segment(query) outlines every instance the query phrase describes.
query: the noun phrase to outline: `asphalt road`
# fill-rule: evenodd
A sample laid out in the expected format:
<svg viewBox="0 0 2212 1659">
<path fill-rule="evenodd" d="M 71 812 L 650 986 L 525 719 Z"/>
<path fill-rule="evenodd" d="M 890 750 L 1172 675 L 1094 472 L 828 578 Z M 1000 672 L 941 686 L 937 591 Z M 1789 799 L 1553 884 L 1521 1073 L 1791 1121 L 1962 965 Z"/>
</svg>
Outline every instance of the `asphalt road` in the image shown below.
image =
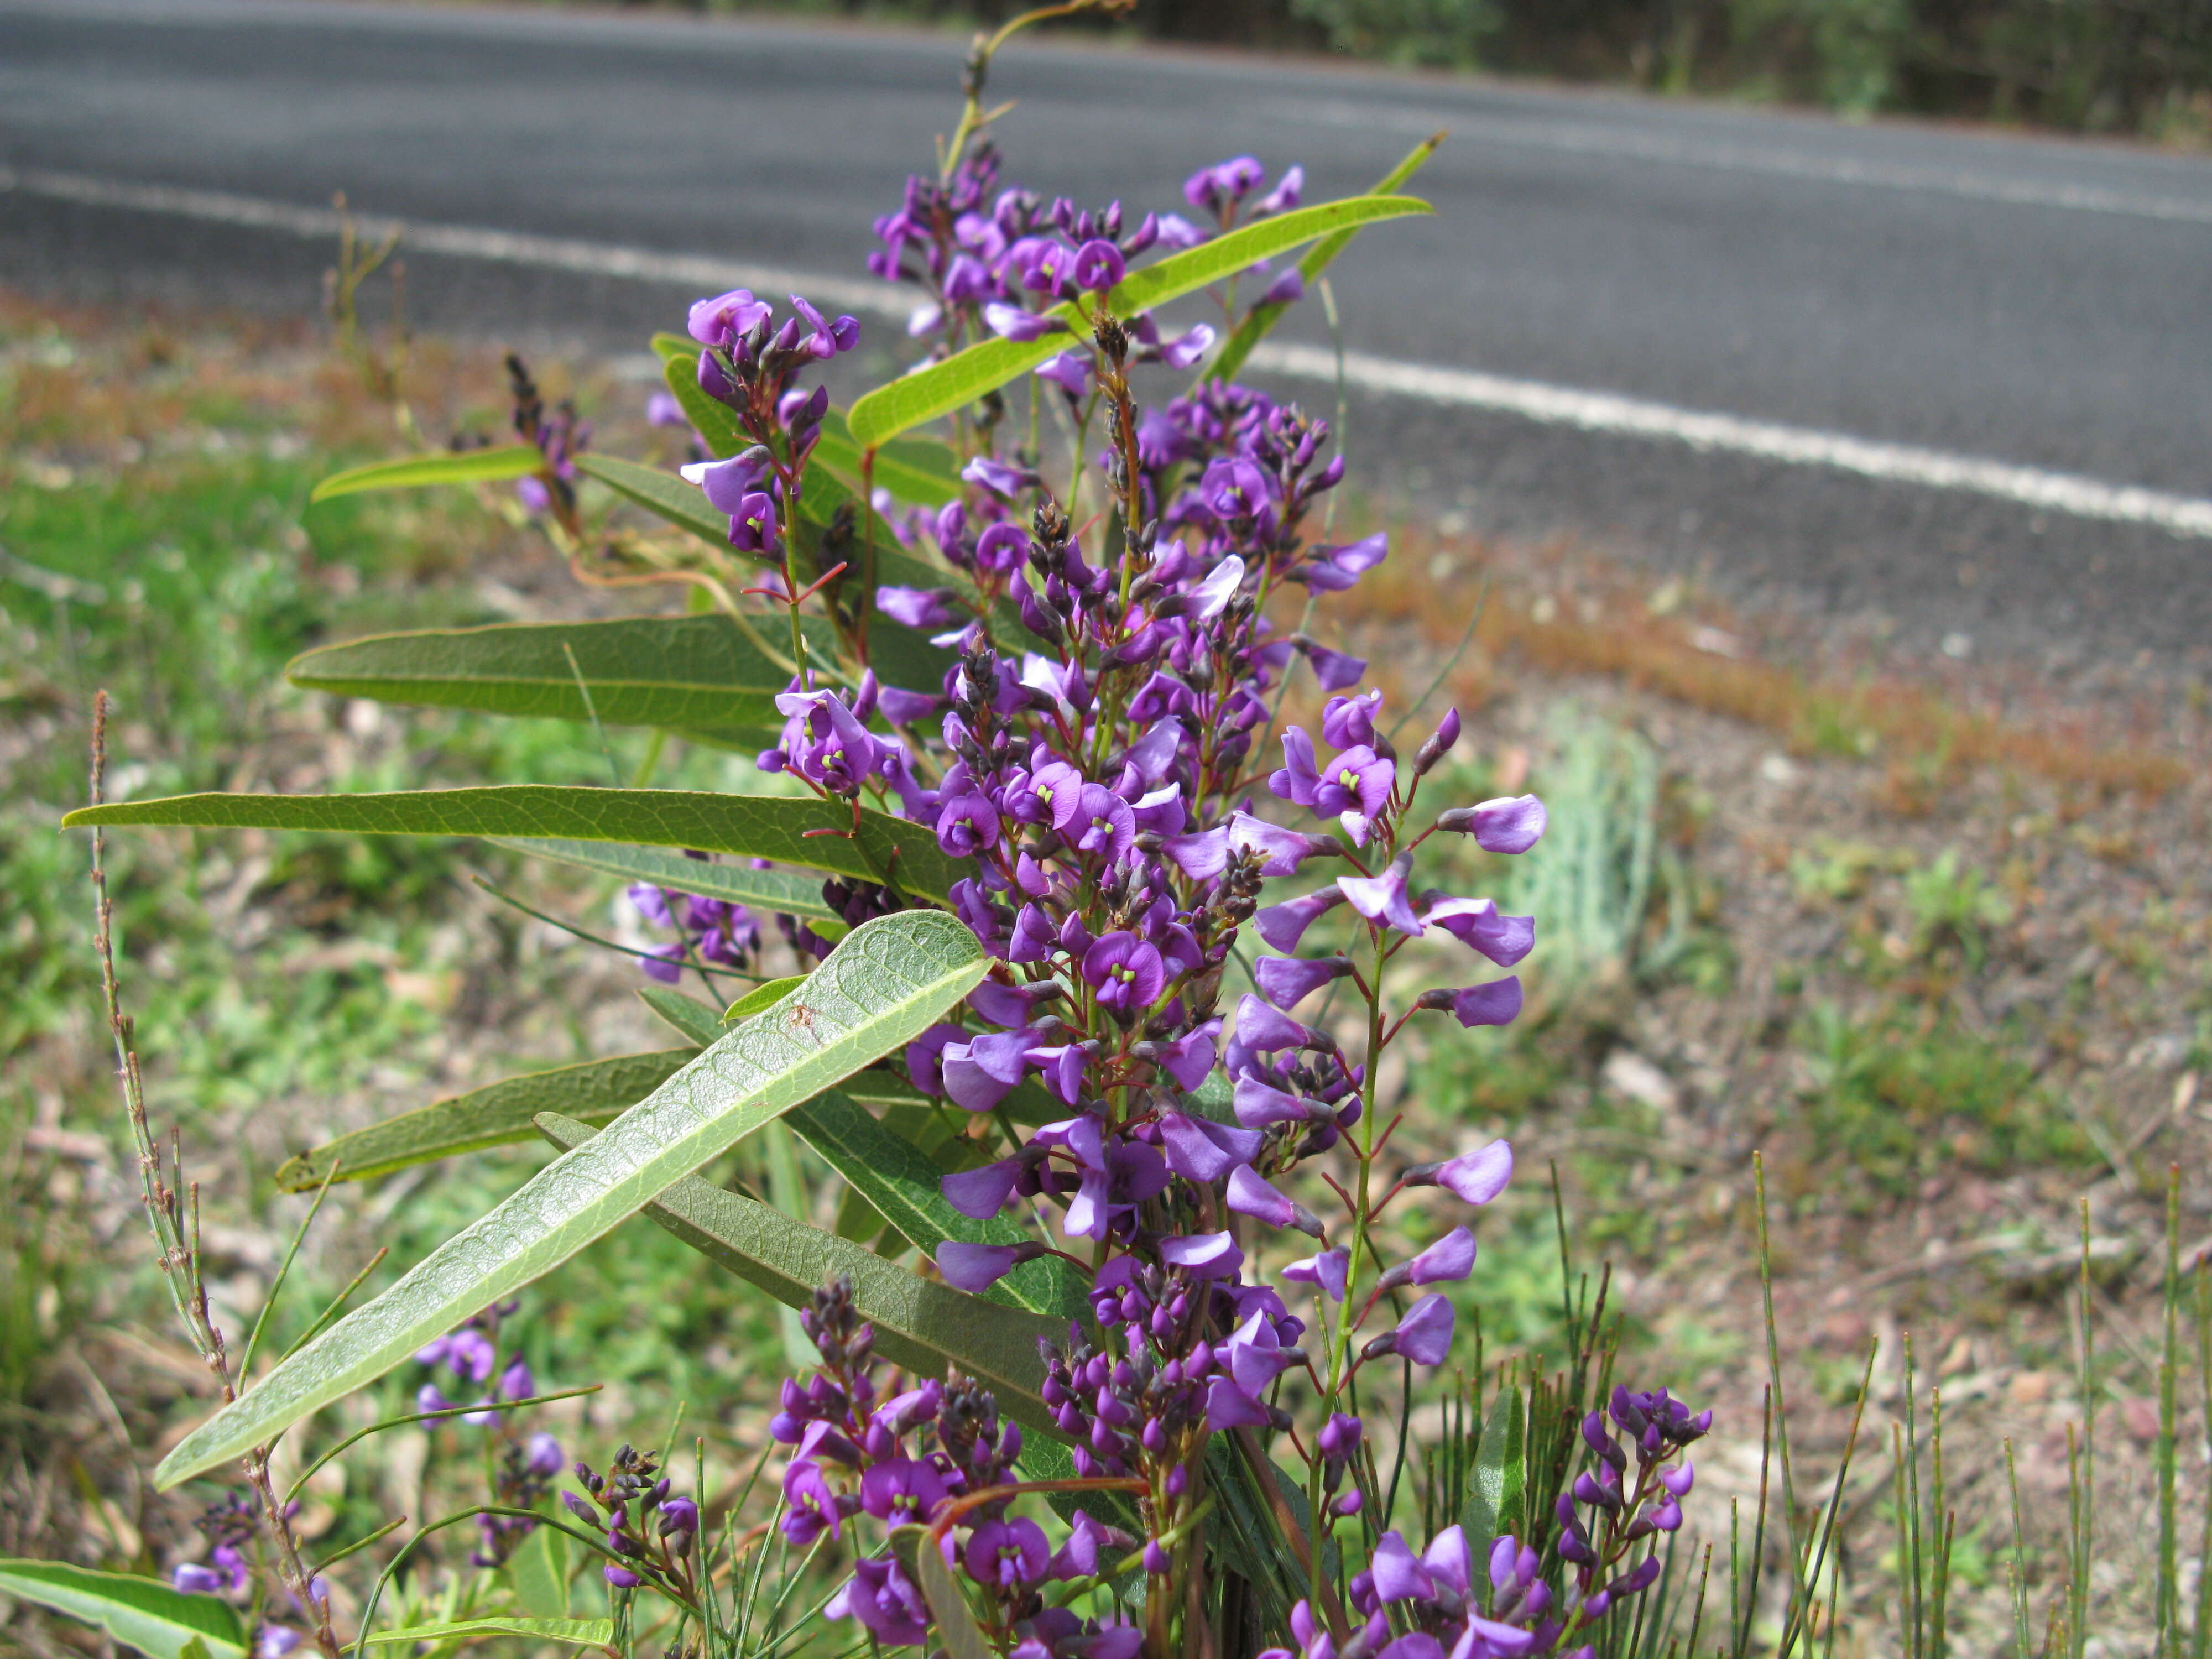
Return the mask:
<svg viewBox="0 0 2212 1659">
<path fill-rule="evenodd" d="M 2212 629 L 2212 162 L 2115 146 L 1819 118 L 1219 55 L 1024 45 L 1003 55 L 992 90 L 1019 103 L 1000 129 L 1013 174 L 1042 191 L 1170 208 L 1192 167 L 1241 151 L 1306 167 L 1310 200 L 1358 191 L 1431 130 L 1454 135 L 1418 181 L 1436 216 L 1374 230 L 1337 267 L 1347 345 L 1387 368 L 1475 372 L 1407 395 L 1379 374 L 1354 401 L 1354 458 L 1437 511 L 1524 538 L 1565 531 L 1663 568 L 1706 568 L 1728 586 L 1895 619 L 1907 641 L 1966 632 L 1992 647 L 2202 656 Z M 533 9 L 431 10 L 234 0 L 0 0 L 0 281 L 118 301 L 144 295 L 307 308 L 329 248 L 276 230 L 100 200 L 84 181 L 185 188 L 313 208 L 343 187 L 357 208 L 407 219 L 739 260 L 862 282 L 868 226 L 955 116 L 957 39 Z M 623 344 L 671 315 L 685 287 L 449 257 L 416 257 L 413 289 L 432 320 L 484 331 Z M 1319 308 L 1309 303 L 1284 338 L 1321 343 Z M 1601 400 L 1544 400 L 1560 389 L 1629 399 L 1630 419 Z M 1853 440 L 1905 461 L 1855 468 Z"/>
</svg>

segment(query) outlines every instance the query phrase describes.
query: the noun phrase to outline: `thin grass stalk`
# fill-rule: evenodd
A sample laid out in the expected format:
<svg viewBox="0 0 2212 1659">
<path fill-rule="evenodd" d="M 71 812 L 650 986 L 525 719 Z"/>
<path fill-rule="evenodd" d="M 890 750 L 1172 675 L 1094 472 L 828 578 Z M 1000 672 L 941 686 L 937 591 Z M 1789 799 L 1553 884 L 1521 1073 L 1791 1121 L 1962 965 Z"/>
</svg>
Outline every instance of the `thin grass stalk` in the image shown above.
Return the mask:
<svg viewBox="0 0 2212 1659">
<path fill-rule="evenodd" d="M 1916 1399 L 1917 1379 L 1911 1333 L 1902 1335 L 1904 1404 L 1903 1436 L 1904 1459 L 1900 1468 L 1900 1559 L 1905 1565 L 1907 1578 L 1905 1620 L 1908 1645 L 1906 1650 L 1912 1659 L 1927 1659 L 1924 1597 L 1923 1540 L 1921 1524 L 1920 1456 Z"/>
<path fill-rule="evenodd" d="M 2069 1446 L 2069 1495 L 2073 1501 L 2072 1576 L 2069 1597 L 2069 1642 L 2074 1659 L 2085 1659 L 2094 1537 L 2094 1429 L 2097 1409 L 2091 1266 L 2091 1215 L 2086 1197 L 2080 1203 L 2081 1251 L 2077 1306 L 2079 1362 L 2077 1384 L 2082 1411 L 2077 1462 Z"/>
<path fill-rule="evenodd" d="M 2154 1452 L 2158 1488 L 2159 1533 L 2155 1615 L 2157 1659 L 2177 1659 L 2179 1643 L 2179 1540 L 2176 1481 L 2176 1426 L 2179 1359 L 2179 1166 L 2170 1165 L 2166 1203 L 2166 1248 L 2161 1301 L 2161 1350 L 2159 1370 L 2159 1425 Z"/>
<path fill-rule="evenodd" d="M 2003 1442 L 2013 1534 L 2013 1549 L 2008 1562 L 2014 1634 L 2014 1659 L 2031 1659 L 2032 1629 L 2026 1573 L 2024 1528 L 2019 1492 L 2015 1453 L 2012 1439 L 2008 1436 Z"/>
<path fill-rule="evenodd" d="M 1809 1552 L 1799 1546 L 1798 1514 L 1786 1426 L 1786 1397 L 1783 1388 L 1778 1332 L 1774 1310 L 1763 1152 L 1753 1152 L 1753 1161 L 1758 1223 L 1759 1261 L 1771 1398 L 1775 1455 L 1780 1467 L 1784 1528 L 1791 1560 L 1791 1607 L 1796 1610 L 1807 1592 L 1802 1576 Z"/>
<path fill-rule="evenodd" d="M 2212 1464 L 2212 1255 L 2200 1257 L 2197 1266 L 2195 1307 L 2201 1399 L 2201 1456 Z M 2191 1659 L 2206 1659 L 2212 1655 L 2212 1469 L 2206 1470 L 2205 1505 L 2200 1532 L 2200 1566 L 2196 1612 L 2191 1648 Z"/>
<path fill-rule="evenodd" d="M 1931 1389 L 1930 1456 L 1933 1479 L 1932 1504 L 1929 1517 L 1936 1536 L 1929 1627 L 1931 1659 L 1948 1659 L 1948 1601 L 1955 1518 L 1947 1505 L 1943 1459 L 1942 1398 L 1940 1386 Z"/>
</svg>

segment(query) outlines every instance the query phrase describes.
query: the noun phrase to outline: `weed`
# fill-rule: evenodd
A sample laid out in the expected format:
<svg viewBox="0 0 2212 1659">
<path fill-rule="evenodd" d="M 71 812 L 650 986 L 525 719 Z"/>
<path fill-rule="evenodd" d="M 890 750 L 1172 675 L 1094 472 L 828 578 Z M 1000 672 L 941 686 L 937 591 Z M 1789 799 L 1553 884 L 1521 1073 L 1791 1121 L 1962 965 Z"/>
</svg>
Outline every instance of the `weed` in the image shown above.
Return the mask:
<svg viewBox="0 0 2212 1659">
<path fill-rule="evenodd" d="M 1946 945 L 1955 946 L 1972 969 L 1979 971 L 1987 955 L 1987 930 L 2008 925 L 2014 915 L 2012 904 L 1978 869 L 1962 867 L 1957 849 L 1950 848 L 1927 866 L 1907 875 L 1905 884 L 1905 904 L 1913 929 L 1913 945 L 1918 954 L 1929 955 Z"/>
</svg>

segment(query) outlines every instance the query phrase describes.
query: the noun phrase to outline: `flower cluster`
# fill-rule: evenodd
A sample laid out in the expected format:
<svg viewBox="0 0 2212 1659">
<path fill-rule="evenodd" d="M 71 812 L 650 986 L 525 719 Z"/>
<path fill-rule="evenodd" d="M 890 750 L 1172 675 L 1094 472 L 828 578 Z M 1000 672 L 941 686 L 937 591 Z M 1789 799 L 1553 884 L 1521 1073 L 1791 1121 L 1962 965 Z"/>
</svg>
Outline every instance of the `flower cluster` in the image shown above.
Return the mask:
<svg viewBox="0 0 2212 1659">
<path fill-rule="evenodd" d="M 189 1593 L 218 1595 L 242 1601 L 253 1595 L 256 1585 L 256 1546 L 262 1528 L 258 1509 L 244 1492 L 234 1489 L 206 1508 L 193 1523 L 205 1542 L 207 1560 L 183 1562 L 171 1571 L 171 1582 L 177 1589 Z M 307 1638 L 296 1627 L 264 1618 L 256 1629 L 253 1644 L 254 1659 L 288 1659 Z M 319 1575 L 308 1582 L 308 1595 L 326 1606 L 330 1593 L 327 1582 Z M 285 1509 L 288 1519 L 300 1507 L 294 1502 Z"/>
<path fill-rule="evenodd" d="M 574 456 L 590 446 L 591 425 L 580 420 L 572 400 L 563 399 L 550 410 L 521 356 L 510 352 L 506 359 L 513 405 L 513 426 L 519 438 L 541 450 L 546 463 L 542 473 L 517 481 L 517 497 L 532 513 L 556 514 L 564 524 L 574 524 Z"/>
<path fill-rule="evenodd" d="M 513 1412 L 500 1408 L 534 1397 L 537 1387 L 532 1370 L 518 1350 L 501 1364 L 499 1339 L 501 1323 L 520 1310 L 519 1300 L 496 1303 L 459 1328 L 416 1351 L 416 1364 L 446 1370 L 462 1391 L 477 1395 L 473 1409 L 461 1411 L 434 1379 L 421 1385 L 415 1399 L 418 1413 L 458 1413 L 459 1424 L 493 1430 L 501 1443 L 490 1471 L 490 1500 L 500 1508 L 525 1510 L 537 1507 L 550 1495 L 551 1480 L 563 1467 L 564 1455 L 557 1438 L 545 1431 L 522 1433 Z M 493 1568 L 504 1563 L 537 1524 L 523 1516 L 486 1513 L 477 1515 L 478 1546 L 471 1559 L 477 1565 Z"/>
<path fill-rule="evenodd" d="M 696 1500 L 672 1493 L 670 1480 L 659 1474 L 657 1458 L 624 1443 L 601 1474 L 580 1460 L 572 1469 L 585 1495 L 563 1490 L 561 1501 L 582 1522 L 602 1533 L 605 1547 L 617 1559 L 602 1569 L 606 1583 L 618 1590 L 634 1589 L 648 1583 L 686 1602 L 696 1601 L 697 1571 L 693 1547 L 701 1527 Z"/>
<path fill-rule="evenodd" d="M 1012 1480 L 1023 1439 L 1019 1425 L 1002 1420 L 991 1392 L 955 1372 L 878 1401 L 873 1329 L 857 1314 L 849 1279 L 840 1278 L 819 1289 L 801 1320 L 822 1360 L 806 1383 L 787 1378 L 771 1434 L 794 1449 L 783 1478 L 784 1535 L 802 1547 L 826 1535 L 850 1545 L 858 1559 L 854 1574 L 824 1610 L 832 1617 L 854 1619 L 878 1643 L 904 1646 L 923 1642 L 932 1615 L 919 1589 L 891 1551 L 867 1555 L 848 1531 L 861 1516 L 884 1527 L 945 1522 L 942 1548 L 947 1569 L 964 1571 L 990 1601 L 992 1625 L 1018 1652 L 1036 1644 L 1027 1659 L 1133 1659 L 1142 1637 L 1127 1627 L 1101 1628 L 1043 1603 L 1042 1586 L 1097 1576 L 1106 1550 L 1129 1548 L 1129 1537 L 1077 1511 L 1071 1537 L 1056 1551 L 1036 1521 L 1012 1513 L 1012 1498 L 990 1495 Z"/>
<path fill-rule="evenodd" d="M 710 966 L 739 969 L 748 967 L 757 955 L 762 936 L 757 921 L 744 905 L 710 896 L 668 892 L 653 884 L 641 882 L 629 885 L 626 896 L 638 915 L 651 927 L 674 930 L 677 937 L 653 946 L 641 962 L 646 976 L 663 983 L 677 983 L 688 964 L 707 972 Z"/>
</svg>

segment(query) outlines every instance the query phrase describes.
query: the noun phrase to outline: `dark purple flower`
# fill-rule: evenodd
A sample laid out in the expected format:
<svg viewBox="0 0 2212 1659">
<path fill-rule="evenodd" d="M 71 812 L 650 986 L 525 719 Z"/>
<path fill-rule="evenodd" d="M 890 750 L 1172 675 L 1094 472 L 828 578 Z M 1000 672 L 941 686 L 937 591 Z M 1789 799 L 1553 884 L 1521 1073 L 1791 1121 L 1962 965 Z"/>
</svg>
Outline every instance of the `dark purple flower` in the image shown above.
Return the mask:
<svg viewBox="0 0 2212 1659">
<path fill-rule="evenodd" d="M 1216 1058 L 1216 1040 L 1222 1023 L 1215 1018 L 1163 1046 L 1158 1062 L 1180 1088 L 1187 1092 L 1197 1089 L 1212 1072 Z"/>
<path fill-rule="evenodd" d="M 1001 575 L 1021 568 L 1026 562 L 1030 545 L 1029 535 L 1018 525 L 1004 522 L 988 526 L 977 541 L 974 555 L 975 562 L 979 568 Z"/>
<path fill-rule="evenodd" d="M 1077 289 L 1088 292 L 1098 292 L 1109 289 L 1121 282 L 1126 274 L 1126 264 L 1121 252 L 1113 243 L 1101 239 L 1093 239 L 1077 249 L 1069 269 L 1069 279 Z"/>
<path fill-rule="evenodd" d="M 952 857 L 971 857 L 998 842 L 1000 829 L 998 816 L 988 797 L 969 792 L 945 801 L 939 809 L 936 831 L 940 848 Z"/>
<path fill-rule="evenodd" d="M 890 1646 L 918 1645 L 925 1641 L 932 1618 L 926 1600 L 892 1557 L 887 1556 L 857 1562 L 853 1576 L 823 1609 L 825 1617 L 857 1619 L 882 1644 Z"/>
<path fill-rule="evenodd" d="M 846 1513 L 838 1495 L 830 1485 L 817 1462 L 811 1457 L 797 1457 L 787 1466 L 782 1487 L 787 1512 L 781 1528 L 791 1542 L 803 1548 L 826 1529 L 832 1537 L 842 1537 L 842 1524 Z"/>
<path fill-rule="evenodd" d="M 1502 967 L 1513 967 L 1527 956 L 1534 944 L 1534 917 L 1504 916 L 1490 898 L 1446 897 L 1432 901 L 1422 914 L 1422 920 L 1452 934 Z"/>
<path fill-rule="evenodd" d="M 1305 290 L 1304 277 L 1296 265 L 1290 265 L 1277 275 L 1262 294 L 1260 303 L 1269 305 L 1288 305 L 1303 297 Z"/>
<path fill-rule="evenodd" d="M 1467 1028 L 1509 1024 L 1518 1016 L 1523 1005 L 1523 989 L 1517 975 L 1509 975 L 1502 979 L 1468 988 L 1451 994 L 1449 1006 L 1455 1018 Z"/>
<path fill-rule="evenodd" d="M 1052 1552 L 1042 1528 L 1025 1516 L 986 1522 L 969 1536 L 963 1562 L 971 1578 L 994 1589 L 1010 1591 L 1042 1579 L 1050 1565 Z"/>
<path fill-rule="evenodd" d="M 1011 1197 L 1024 1164 L 1020 1158 L 1010 1158 L 973 1170 L 945 1175 L 940 1178 L 940 1190 L 946 1201 L 962 1213 L 977 1219 L 988 1219 L 998 1214 Z"/>
<path fill-rule="evenodd" d="M 1159 950 L 1126 930 L 1118 930 L 1097 939 L 1085 953 L 1079 966 L 1084 980 L 1095 989 L 1101 1007 L 1133 1015 L 1149 1010 L 1160 996 L 1165 986 L 1165 969 Z"/>
<path fill-rule="evenodd" d="M 861 1477 L 860 1497 L 861 1509 L 874 1518 L 896 1524 L 927 1522 L 948 1494 L 944 1480 L 930 1463 L 902 1457 L 889 1457 L 873 1463 Z"/>
<path fill-rule="evenodd" d="M 1081 775 L 1074 767 L 1060 761 L 1049 759 L 1030 770 L 1017 773 L 1001 796 L 1008 816 L 1021 823 L 1048 823 L 1057 830 L 1065 832 L 1078 822 L 1082 811 L 1085 785 Z"/>
<path fill-rule="evenodd" d="M 1395 780 L 1395 763 L 1376 754 L 1373 748 L 1362 744 L 1347 749 L 1316 770 L 1317 777 L 1310 806 L 1318 816 L 1333 817 L 1353 811 L 1371 820 L 1389 802 Z"/>
<path fill-rule="evenodd" d="M 1249 1164 L 1262 1146 L 1262 1136 L 1257 1131 L 1217 1123 L 1207 1118 L 1195 1118 L 1179 1112 L 1164 1112 L 1158 1121 L 1169 1170 L 1185 1179 L 1208 1184 L 1223 1178 L 1239 1165 Z"/>
<path fill-rule="evenodd" d="M 1351 963 L 1340 955 L 1315 959 L 1288 957 L 1262 957 L 1255 968 L 1255 980 L 1260 994 L 1279 1009 L 1288 1011 L 1322 986 L 1351 973 Z"/>
<path fill-rule="evenodd" d="M 1024 1261 L 1036 1259 L 1044 1249 L 1041 1244 L 1033 1243 L 1014 1246 L 980 1244 L 949 1240 L 938 1247 L 933 1259 L 945 1283 L 969 1293 L 980 1294 Z"/>
<path fill-rule="evenodd" d="M 1134 841 L 1136 828 L 1130 805 L 1112 791 L 1098 784 L 1085 784 L 1081 790 L 1077 819 L 1071 830 L 1078 848 L 1117 862 L 1127 854 Z"/>
</svg>

